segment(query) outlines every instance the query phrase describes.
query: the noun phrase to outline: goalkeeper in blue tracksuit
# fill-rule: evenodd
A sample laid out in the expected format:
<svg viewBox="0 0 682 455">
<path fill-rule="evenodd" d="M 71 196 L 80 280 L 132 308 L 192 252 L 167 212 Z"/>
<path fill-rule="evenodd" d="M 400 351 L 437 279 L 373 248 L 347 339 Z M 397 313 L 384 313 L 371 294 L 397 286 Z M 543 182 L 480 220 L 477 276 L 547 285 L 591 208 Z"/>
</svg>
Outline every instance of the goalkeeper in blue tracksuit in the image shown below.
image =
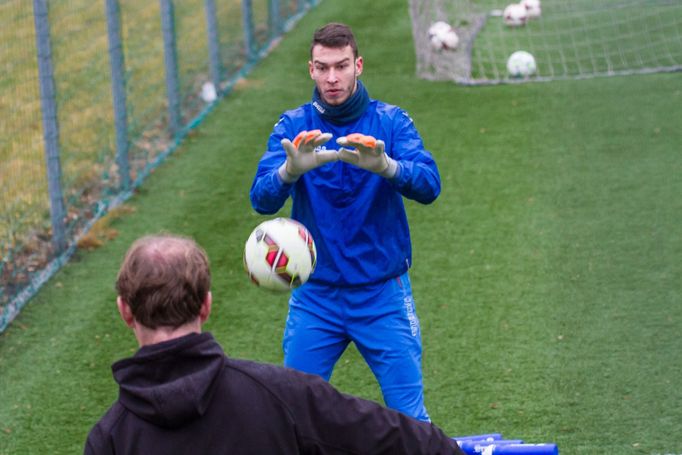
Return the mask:
<svg viewBox="0 0 682 455">
<path fill-rule="evenodd" d="M 411 118 L 400 108 L 370 98 L 359 78 L 364 64 L 350 29 L 342 24 L 329 24 L 315 31 L 311 47 L 310 74 L 315 83 L 312 101 L 283 114 L 275 126 L 259 164 L 250 194 L 253 207 L 259 213 L 272 214 L 280 210 L 290 195 L 293 201 L 291 217 L 303 223 L 312 233 L 318 252 L 317 267 L 308 282 L 291 293 L 283 343 L 284 365 L 329 379 L 335 364 L 349 343 L 354 342 L 378 380 L 386 405 L 421 420 L 430 420 L 424 404 L 421 362 L 421 339 L 419 322 L 414 305 L 408 271 L 411 264 L 411 244 L 403 197 L 427 204 L 435 200 L 440 191 L 440 175 L 431 154 L 426 151 Z"/>
</svg>

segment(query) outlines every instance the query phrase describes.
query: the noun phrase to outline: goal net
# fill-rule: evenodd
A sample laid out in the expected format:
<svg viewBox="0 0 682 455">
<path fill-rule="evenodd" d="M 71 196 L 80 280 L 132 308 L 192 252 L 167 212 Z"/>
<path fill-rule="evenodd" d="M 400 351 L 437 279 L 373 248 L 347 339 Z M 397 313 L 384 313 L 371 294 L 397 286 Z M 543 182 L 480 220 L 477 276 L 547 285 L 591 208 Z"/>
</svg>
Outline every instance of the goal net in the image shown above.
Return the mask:
<svg viewBox="0 0 682 455">
<path fill-rule="evenodd" d="M 450 80 L 467 85 L 490 84 L 520 81 L 507 75 L 506 61 L 514 51 L 525 50 L 533 55 L 537 64 L 536 74 L 528 80 L 578 79 L 590 77 L 678 71 L 682 71 L 682 0 L 542 0 L 540 17 L 528 20 L 524 26 L 512 27 L 505 25 L 503 11 L 509 3 L 490 0 L 410 0 L 410 9 L 417 60 L 417 76 L 432 80 Z M 448 22 L 459 35 L 459 46 L 454 50 L 435 50 L 430 44 L 428 33 L 430 25 L 438 20 Z"/>
</svg>

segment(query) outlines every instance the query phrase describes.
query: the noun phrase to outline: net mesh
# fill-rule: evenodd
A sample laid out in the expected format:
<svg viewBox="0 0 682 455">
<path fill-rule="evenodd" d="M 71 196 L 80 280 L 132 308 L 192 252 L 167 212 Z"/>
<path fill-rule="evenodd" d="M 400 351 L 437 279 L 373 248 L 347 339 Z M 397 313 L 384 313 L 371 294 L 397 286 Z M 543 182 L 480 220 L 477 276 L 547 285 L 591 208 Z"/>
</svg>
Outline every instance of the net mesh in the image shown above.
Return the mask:
<svg viewBox="0 0 682 455">
<path fill-rule="evenodd" d="M 533 54 L 537 63 L 537 72 L 530 80 L 576 79 L 593 77 L 682 70 L 682 0 L 541 0 L 541 17 L 528 20 L 525 26 L 512 27 L 505 25 L 502 14 L 507 4 L 486 0 L 410 0 L 410 6 L 417 59 L 417 72 L 419 77 L 434 80 L 451 80 L 464 84 L 487 84 L 520 81 L 507 75 L 506 63 L 509 56 L 516 50 L 524 50 Z M 460 39 L 459 47 L 453 51 L 436 51 L 429 45 L 428 30 L 430 25 L 439 19 L 453 25 Z"/>
</svg>

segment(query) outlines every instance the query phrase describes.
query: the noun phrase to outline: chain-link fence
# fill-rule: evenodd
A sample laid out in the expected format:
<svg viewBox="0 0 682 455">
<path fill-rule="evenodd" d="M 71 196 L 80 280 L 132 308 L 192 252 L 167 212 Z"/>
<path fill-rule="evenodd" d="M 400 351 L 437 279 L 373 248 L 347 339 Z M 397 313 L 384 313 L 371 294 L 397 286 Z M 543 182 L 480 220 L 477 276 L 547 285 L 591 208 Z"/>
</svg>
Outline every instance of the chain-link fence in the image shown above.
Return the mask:
<svg viewBox="0 0 682 455">
<path fill-rule="evenodd" d="M 162 0 L 141 2 L 132 0 L 0 0 L 0 196 L 0 329 L 1 333 L 35 292 L 72 255 L 78 237 L 88 230 L 95 220 L 126 197 L 202 118 L 219 98 L 264 55 L 272 42 L 320 0 Z"/>
</svg>

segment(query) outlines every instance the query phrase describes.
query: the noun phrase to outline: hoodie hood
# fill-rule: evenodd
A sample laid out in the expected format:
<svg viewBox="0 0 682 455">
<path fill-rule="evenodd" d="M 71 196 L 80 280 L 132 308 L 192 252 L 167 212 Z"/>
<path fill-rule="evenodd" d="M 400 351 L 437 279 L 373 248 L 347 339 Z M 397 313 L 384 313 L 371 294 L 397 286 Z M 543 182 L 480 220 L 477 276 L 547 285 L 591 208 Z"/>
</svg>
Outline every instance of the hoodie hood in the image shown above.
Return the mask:
<svg viewBox="0 0 682 455">
<path fill-rule="evenodd" d="M 168 428 L 176 428 L 202 416 L 210 403 L 220 374 L 226 361 L 223 351 L 210 333 L 195 334 L 156 344 L 142 347 L 133 357 L 116 362 L 112 367 L 114 378 L 120 387 L 119 400 L 124 407 L 139 417 L 156 425 Z"/>
</svg>

